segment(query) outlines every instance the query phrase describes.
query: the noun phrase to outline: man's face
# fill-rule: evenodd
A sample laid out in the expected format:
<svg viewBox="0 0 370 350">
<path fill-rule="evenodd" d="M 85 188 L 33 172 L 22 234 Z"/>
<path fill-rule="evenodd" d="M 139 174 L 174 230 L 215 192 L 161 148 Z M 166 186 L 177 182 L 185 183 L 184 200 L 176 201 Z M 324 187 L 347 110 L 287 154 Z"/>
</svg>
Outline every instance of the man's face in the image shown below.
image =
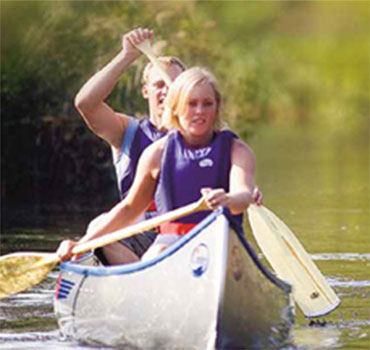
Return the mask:
<svg viewBox="0 0 370 350">
<path fill-rule="evenodd" d="M 151 122 L 157 126 L 159 126 L 164 109 L 164 101 L 167 95 L 168 91 L 168 87 L 156 69 L 153 66 L 150 71 L 146 82 L 142 89 L 143 97 L 148 100 L 150 113 L 150 118 Z M 163 67 L 166 73 L 168 74 L 172 81 L 183 71 L 177 64 L 166 65 L 162 64 Z"/>
</svg>

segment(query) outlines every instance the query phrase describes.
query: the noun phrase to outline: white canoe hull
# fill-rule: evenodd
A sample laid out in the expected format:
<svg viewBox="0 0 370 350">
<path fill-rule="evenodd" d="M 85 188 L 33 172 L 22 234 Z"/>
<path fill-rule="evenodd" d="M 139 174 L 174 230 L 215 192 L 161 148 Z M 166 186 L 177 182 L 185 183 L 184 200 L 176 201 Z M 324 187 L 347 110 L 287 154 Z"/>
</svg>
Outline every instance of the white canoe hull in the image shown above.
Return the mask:
<svg viewBox="0 0 370 350">
<path fill-rule="evenodd" d="M 212 214 L 187 235 L 157 258 L 147 262 L 141 262 L 120 266 L 105 267 L 88 265 L 92 258 L 73 263 L 62 263 L 60 278 L 55 296 L 55 310 L 62 333 L 84 342 L 105 344 L 114 346 L 123 345 L 128 349 L 244 349 L 250 347 L 266 348 L 282 345 L 288 338 L 290 329 L 294 319 L 290 286 L 270 274 L 260 263 L 247 243 L 243 242 L 229 226 L 229 221 L 221 211 Z"/>
</svg>

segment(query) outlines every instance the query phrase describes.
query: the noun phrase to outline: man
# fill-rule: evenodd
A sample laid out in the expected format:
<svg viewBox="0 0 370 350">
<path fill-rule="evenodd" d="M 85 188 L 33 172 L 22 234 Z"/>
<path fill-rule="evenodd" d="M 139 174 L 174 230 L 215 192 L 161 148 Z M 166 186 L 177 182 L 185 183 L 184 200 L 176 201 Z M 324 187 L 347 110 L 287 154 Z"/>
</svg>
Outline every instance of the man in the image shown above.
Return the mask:
<svg viewBox="0 0 370 350">
<path fill-rule="evenodd" d="M 105 101 L 113 90 L 123 73 L 141 56 L 141 52 L 134 46 L 146 40 L 153 40 L 153 30 L 138 28 L 124 34 L 122 41 L 122 50 L 104 67 L 89 79 L 78 93 L 75 99 L 76 106 L 89 128 L 97 135 L 106 141 L 111 146 L 121 199 L 125 197 L 132 183 L 136 170 L 137 162 L 143 150 L 150 144 L 164 135 L 160 130 L 161 118 L 163 111 L 163 105 L 168 89 L 166 84 L 152 64 L 148 64 L 143 73 L 142 96 L 148 101 L 149 111 L 149 116 L 141 121 L 125 114 L 114 111 Z M 112 244 L 96 251 L 97 255 L 104 264 L 115 264 L 118 260 L 121 264 L 123 255 L 125 261 L 130 262 L 138 260 L 155 238 L 155 232 L 148 232 L 127 239 L 122 242 Z M 159 60 L 167 73 L 173 81 L 185 68 L 184 64 L 178 59 L 174 57 L 160 57 Z"/>
</svg>

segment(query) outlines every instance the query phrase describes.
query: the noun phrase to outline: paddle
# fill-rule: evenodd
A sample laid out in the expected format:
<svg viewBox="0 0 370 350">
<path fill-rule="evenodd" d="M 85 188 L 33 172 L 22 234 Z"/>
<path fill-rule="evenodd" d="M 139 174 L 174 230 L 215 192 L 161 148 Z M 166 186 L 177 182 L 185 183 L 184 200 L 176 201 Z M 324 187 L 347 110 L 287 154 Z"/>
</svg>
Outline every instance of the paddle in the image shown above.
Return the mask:
<svg viewBox="0 0 370 350">
<path fill-rule="evenodd" d="M 141 43 L 137 45 L 135 44 L 136 47 L 145 54 L 150 61 L 157 70 L 160 75 L 167 85 L 168 86 L 170 86 L 172 82 L 171 78 L 168 75 L 162 67 L 151 47 L 151 44 L 149 40 L 146 40 Z"/>
<path fill-rule="evenodd" d="M 35 285 L 44 279 L 48 274 L 60 260 L 59 256 L 55 253 L 48 253 L 26 252 L 24 253 L 16 253 L 10 254 L 0 257 L 0 298 L 4 297 L 10 294 L 16 293 Z M 74 255 L 82 253 L 117 241 L 131 236 L 142 231 L 148 230 L 157 226 L 164 222 L 174 220 L 180 217 L 188 215 L 193 212 L 208 209 L 203 199 L 198 200 L 200 201 L 167 213 L 159 217 L 154 218 L 112 233 L 88 242 L 75 246 L 72 251 Z M 150 41 L 146 40 L 137 46 L 149 59 L 157 70 L 168 86 L 172 83 L 172 81 L 159 62 L 152 50 Z"/>
<path fill-rule="evenodd" d="M 324 315 L 332 311 L 340 304 L 340 300 L 298 240 L 290 229 L 274 214 L 265 207 L 253 204 L 248 207 L 249 220 L 251 225 L 254 236 L 263 253 L 277 274 L 281 279 L 289 281 L 293 286 L 293 294 L 294 298 L 306 317 L 316 317 Z"/>
<path fill-rule="evenodd" d="M 139 44 L 133 44 L 141 51 L 142 51 L 153 65 L 158 72 L 159 74 L 165 82 L 168 87 L 170 87 L 172 80 L 164 69 L 154 53 L 152 49 L 150 40 L 146 39 L 148 40 L 145 40 Z"/>
<path fill-rule="evenodd" d="M 17 293 L 35 285 L 43 280 L 54 267 L 60 261 L 60 257 L 55 253 L 20 252 L 22 253 L 14 253 L 6 255 L 0 257 L 0 299 L 10 294 Z M 103 236 L 87 242 L 76 245 L 72 251 L 73 255 L 82 253 L 110 244 L 119 240 L 156 227 L 165 222 L 172 221 L 195 212 L 203 210 L 209 210 L 203 197 L 198 201 L 174 210 L 160 216 L 149 219 L 128 227 Z"/>
</svg>

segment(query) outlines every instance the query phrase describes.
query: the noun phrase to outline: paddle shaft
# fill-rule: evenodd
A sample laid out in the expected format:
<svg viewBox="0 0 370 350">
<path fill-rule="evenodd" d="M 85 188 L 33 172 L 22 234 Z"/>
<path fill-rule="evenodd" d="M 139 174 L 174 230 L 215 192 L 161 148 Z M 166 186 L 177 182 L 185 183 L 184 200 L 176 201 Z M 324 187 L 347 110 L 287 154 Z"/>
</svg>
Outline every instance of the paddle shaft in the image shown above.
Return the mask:
<svg viewBox="0 0 370 350">
<path fill-rule="evenodd" d="M 253 234 L 264 255 L 280 278 L 289 281 L 293 286 L 293 295 L 295 300 L 302 310 L 306 317 L 316 317 L 324 315 L 332 311 L 340 304 L 340 300 L 333 290 L 329 285 L 320 271 L 291 230 L 287 227 L 283 221 L 265 207 L 261 206 L 251 205 L 248 210 L 249 219 Z"/>
<path fill-rule="evenodd" d="M 154 228 L 168 221 L 172 221 L 195 212 L 203 210 L 210 210 L 206 204 L 203 197 L 196 202 L 195 202 L 188 205 L 171 211 L 160 216 L 149 219 L 123 229 L 118 230 L 111 233 L 84 243 L 80 243 L 73 248 L 72 253 L 74 255 L 82 253 L 107 245 L 115 242 L 122 239 L 130 237 L 141 232 L 149 230 Z"/>
<path fill-rule="evenodd" d="M 60 260 L 60 257 L 55 253 L 22 252 L 9 254 L 0 257 L 0 299 L 9 295 L 20 292 L 37 284 L 43 280 Z M 174 220 L 201 210 L 210 210 L 202 197 L 200 200 L 162 215 L 114 232 L 87 242 L 78 244 L 74 247 L 72 252 L 74 255 L 89 251 L 99 247 L 113 243 L 119 240 L 156 227 L 165 222 Z"/>
</svg>

